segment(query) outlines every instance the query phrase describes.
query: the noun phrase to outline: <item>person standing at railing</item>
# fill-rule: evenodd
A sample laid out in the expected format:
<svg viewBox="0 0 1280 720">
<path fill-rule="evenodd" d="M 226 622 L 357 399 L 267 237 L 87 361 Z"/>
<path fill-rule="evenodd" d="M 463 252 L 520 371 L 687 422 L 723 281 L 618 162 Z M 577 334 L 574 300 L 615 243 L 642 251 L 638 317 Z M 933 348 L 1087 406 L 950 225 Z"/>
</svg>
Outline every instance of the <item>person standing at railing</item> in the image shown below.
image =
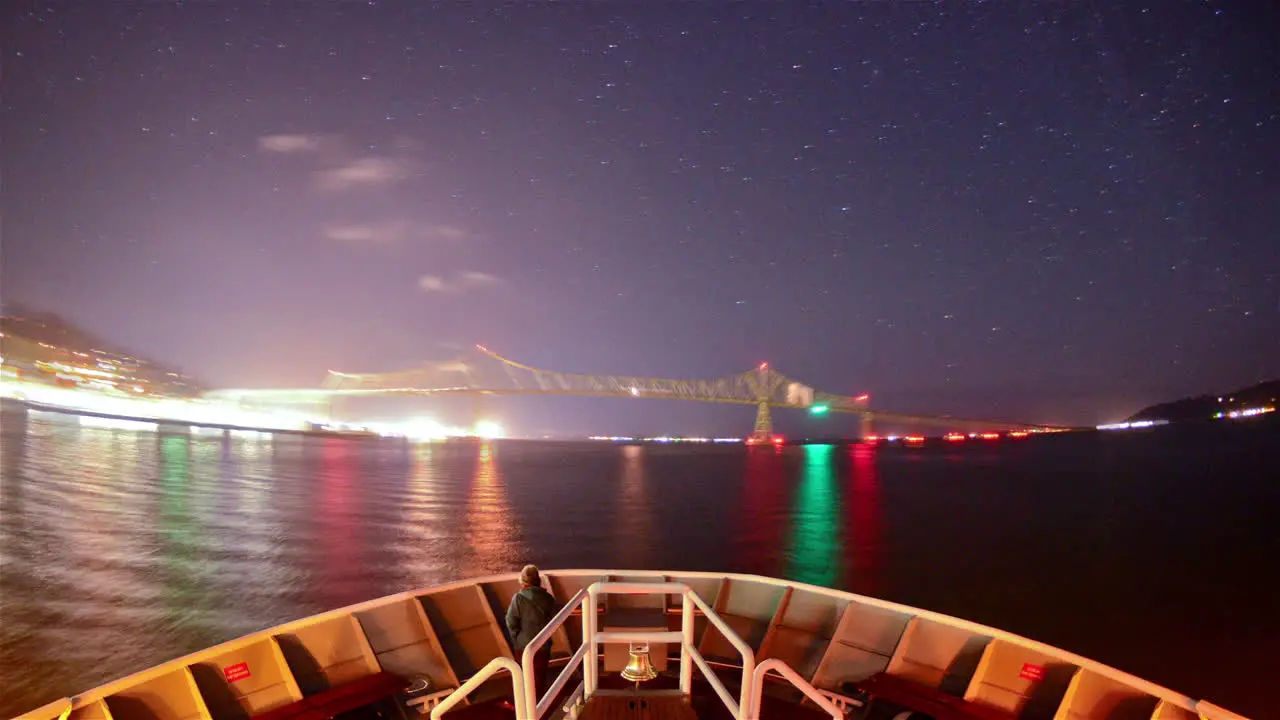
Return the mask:
<svg viewBox="0 0 1280 720">
<path fill-rule="evenodd" d="M 506 615 L 506 624 L 509 631 L 517 661 L 526 647 L 560 611 L 561 605 L 542 585 L 539 569 L 530 563 L 523 568 L 520 575 L 521 589 L 512 599 Z M 537 696 L 540 700 L 552 683 L 549 669 L 552 643 L 548 641 L 534 654 L 534 677 Z"/>
</svg>

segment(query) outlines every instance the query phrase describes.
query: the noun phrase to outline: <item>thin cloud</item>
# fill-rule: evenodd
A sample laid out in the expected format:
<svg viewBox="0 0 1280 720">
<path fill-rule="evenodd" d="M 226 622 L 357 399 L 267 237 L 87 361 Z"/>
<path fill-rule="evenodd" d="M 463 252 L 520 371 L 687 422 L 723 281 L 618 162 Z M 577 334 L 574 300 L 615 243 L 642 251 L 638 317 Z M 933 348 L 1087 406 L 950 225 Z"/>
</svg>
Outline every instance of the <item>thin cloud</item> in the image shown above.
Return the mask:
<svg viewBox="0 0 1280 720">
<path fill-rule="evenodd" d="M 471 289 L 500 284 L 502 280 L 497 275 L 476 271 L 464 271 L 453 280 L 449 280 L 437 275 L 425 275 L 419 279 L 418 285 L 420 289 L 429 292 L 460 292 Z"/>
<path fill-rule="evenodd" d="M 377 225 L 328 225 L 323 228 L 322 232 L 326 238 L 341 242 L 372 242 L 393 239 L 387 237 Z"/>
<path fill-rule="evenodd" d="M 466 271 L 461 274 L 461 282 L 466 285 L 492 285 L 501 282 L 500 278 L 494 275 L 487 273 L 475 271 Z"/>
<path fill-rule="evenodd" d="M 259 137 L 258 142 L 259 149 L 267 152 L 284 153 L 301 153 L 318 151 L 321 147 L 323 137 L 315 134 L 276 134 Z"/>
<path fill-rule="evenodd" d="M 430 292 L 441 292 L 446 290 L 446 285 L 443 277 L 432 275 L 424 275 L 418 282 L 420 289 Z"/>
<path fill-rule="evenodd" d="M 385 153 L 374 155 L 357 155 L 354 147 L 340 136 L 309 133 L 278 133 L 258 137 L 258 148 L 264 152 L 280 154 L 307 155 L 314 160 L 312 175 L 316 189 L 334 192 L 360 188 L 379 187 L 408 179 L 419 165 L 414 159 L 421 148 L 420 144 L 407 137 L 397 137 L 387 145 Z"/>
<path fill-rule="evenodd" d="M 381 222 L 329 224 L 322 227 L 321 232 L 328 239 L 340 242 L 357 243 L 384 243 L 397 242 L 410 239 L 439 240 L 456 240 L 466 237 L 466 232 L 460 228 L 448 225 L 415 223 L 407 220 L 394 220 Z"/>
<path fill-rule="evenodd" d="M 460 228 L 454 226 L 439 224 L 424 226 L 423 231 L 424 237 L 451 240 L 463 239 L 466 235 L 466 232 Z"/>
<path fill-rule="evenodd" d="M 337 191 L 361 187 L 376 187 L 402 180 L 409 175 L 410 165 L 407 160 L 390 157 L 369 156 L 355 159 L 338 166 L 317 171 L 315 175 L 317 186 L 324 190 Z"/>
</svg>

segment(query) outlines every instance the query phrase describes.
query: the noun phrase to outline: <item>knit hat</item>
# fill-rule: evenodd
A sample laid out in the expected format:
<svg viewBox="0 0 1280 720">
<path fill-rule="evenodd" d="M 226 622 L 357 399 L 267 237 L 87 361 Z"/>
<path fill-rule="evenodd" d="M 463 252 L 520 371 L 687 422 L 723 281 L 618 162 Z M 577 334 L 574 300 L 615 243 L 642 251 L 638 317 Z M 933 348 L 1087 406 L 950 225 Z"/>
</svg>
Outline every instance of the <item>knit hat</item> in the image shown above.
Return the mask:
<svg viewBox="0 0 1280 720">
<path fill-rule="evenodd" d="M 523 585 L 528 586 L 540 586 L 541 582 L 539 570 L 536 565 L 531 564 L 524 566 L 520 574 L 520 580 Z"/>
</svg>

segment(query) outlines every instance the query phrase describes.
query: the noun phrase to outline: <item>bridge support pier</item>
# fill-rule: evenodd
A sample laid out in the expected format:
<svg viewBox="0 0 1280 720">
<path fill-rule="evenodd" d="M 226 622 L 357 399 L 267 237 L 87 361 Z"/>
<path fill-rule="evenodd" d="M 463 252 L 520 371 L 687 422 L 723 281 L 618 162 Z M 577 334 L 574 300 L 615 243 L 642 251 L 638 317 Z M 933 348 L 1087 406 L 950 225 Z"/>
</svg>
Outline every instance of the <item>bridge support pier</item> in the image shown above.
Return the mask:
<svg viewBox="0 0 1280 720">
<path fill-rule="evenodd" d="M 861 417 L 859 437 L 860 440 L 865 441 L 874 434 L 872 416 L 868 414 L 863 414 Z"/>
<path fill-rule="evenodd" d="M 747 440 L 750 442 L 770 442 L 774 439 L 769 403 L 763 401 L 758 403 L 757 413 L 753 431 Z"/>
</svg>

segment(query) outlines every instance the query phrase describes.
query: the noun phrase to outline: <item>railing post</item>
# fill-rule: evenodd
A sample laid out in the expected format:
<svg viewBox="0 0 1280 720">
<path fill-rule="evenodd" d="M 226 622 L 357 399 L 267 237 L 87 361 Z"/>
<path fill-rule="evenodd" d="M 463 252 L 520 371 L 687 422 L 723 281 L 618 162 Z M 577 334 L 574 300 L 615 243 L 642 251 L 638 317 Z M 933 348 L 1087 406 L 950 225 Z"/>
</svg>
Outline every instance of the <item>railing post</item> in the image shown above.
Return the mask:
<svg viewBox="0 0 1280 720">
<path fill-rule="evenodd" d="M 680 656 L 680 682 L 679 686 L 681 693 L 687 696 L 691 696 L 692 688 L 693 663 L 689 650 L 694 646 L 695 624 L 695 607 L 691 596 L 692 590 L 686 589 L 682 594 L 682 626 L 683 638 Z"/>
<path fill-rule="evenodd" d="M 525 697 L 524 703 L 527 712 L 531 718 L 538 718 L 536 707 L 537 708 L 539 699 L 537 695 L 536 680 L 535 682 L 536 674 L 533 670 L 532 662 L 522 662 L 521 664 L 524 675 L 524 682 L 521 691 Z"/>
<path fill-rule="evenodd" d="M 597 624 L 598 592 L 594 585 L 589 588 L 588 598 L 588 605 L 583 607 L 583 643 L 587 645 L 587 649 L 584 659 L 584 689 L 587 700 L 597 690 L 598 682 L 598 646 L 596 640 Z"/>
<path fill-rule="evenodd" d="M 516 716 L 522 720 L 532 717 L 526 705 L 526 696 L 524 692 L 524 674 L 520 664 L 508 657 L 500 656 L 492 660 L 473 676 L 433 707 L 430 712 L 430 720 L 439 720 L 456 705 L 481 686 L 486 681 L 499 671 L 505 670 L 510 673 L 512 682 L 512 699 Z"/>
</svg>

